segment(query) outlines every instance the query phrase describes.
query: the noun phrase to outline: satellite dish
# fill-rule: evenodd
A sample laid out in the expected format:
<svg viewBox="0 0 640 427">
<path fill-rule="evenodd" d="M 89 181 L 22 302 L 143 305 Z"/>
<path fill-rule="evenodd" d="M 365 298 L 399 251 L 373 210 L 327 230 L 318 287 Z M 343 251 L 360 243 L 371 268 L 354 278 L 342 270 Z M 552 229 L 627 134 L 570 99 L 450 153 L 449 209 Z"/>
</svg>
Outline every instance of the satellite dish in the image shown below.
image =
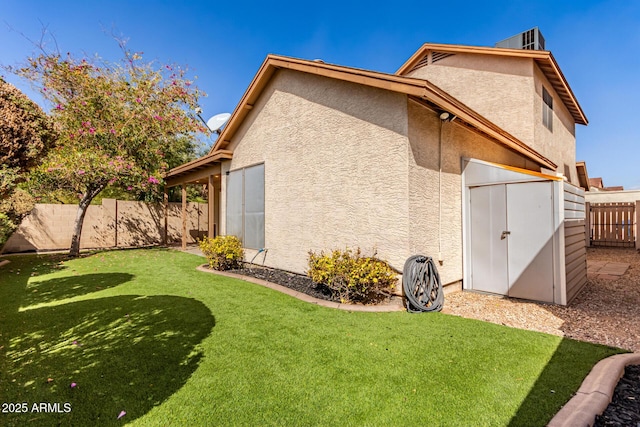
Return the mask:
<svg viewBox="0 0 640 427">
<path fill-rule="evenodd" d="M 219 133 L 222 126 L 227 122 L 231 115 L 230 113 L 221 113 L 216 115 L 215 115 L 209 119 L 206 123 L 208 128 L 213 132 Z"/>
</svg>

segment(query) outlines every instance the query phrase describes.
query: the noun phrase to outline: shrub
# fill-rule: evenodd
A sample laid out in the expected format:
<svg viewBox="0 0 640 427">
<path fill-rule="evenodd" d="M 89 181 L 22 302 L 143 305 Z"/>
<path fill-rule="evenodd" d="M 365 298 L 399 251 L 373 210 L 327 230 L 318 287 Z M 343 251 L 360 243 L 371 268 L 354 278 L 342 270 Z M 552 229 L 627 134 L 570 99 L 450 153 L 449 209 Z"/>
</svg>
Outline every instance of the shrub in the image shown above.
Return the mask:
<svg viewBox="0 0 640 427">
<path fill-rule="evenodd" d="M 343 302 L 359 302 L 363 303 L 378 302 L 390 295 L 390 291 L 395 287 L 397 280 L 397 275 L 385 261 L 372 257 L 364 257 L 359 248 L 354 251 L 347 248 L 345 251 L 335 250 L 328 254 L 321 252 L 317 254 L 312 251 L 309 252 L 309 269 L 307 274 L 314 282 L 322 284 L 328 287 L 334 296 L 339 298 Z"/>
<path fill-rule="evenodd" d="M 210 268 L 221 271 L 240 268 L 244 259 L 244 253 L 241 242 L 236 236 L 228 235 L 230 236 L 219 236 L 212 238 L 206 237 L 199 242 L 199 246 L 208 261 Z"/>
<path fill-rule="evenodd" d="M 29 214 L 33 207 L 35 201 L 31 195 L 20 188 L 16 188 L 7 196 L 3 196 L 0 200 L 0 251 L 8 239 L 21 223 L 23 218 Z M 2 177 L 0 175 L 0 182 Z"/>
</svg>

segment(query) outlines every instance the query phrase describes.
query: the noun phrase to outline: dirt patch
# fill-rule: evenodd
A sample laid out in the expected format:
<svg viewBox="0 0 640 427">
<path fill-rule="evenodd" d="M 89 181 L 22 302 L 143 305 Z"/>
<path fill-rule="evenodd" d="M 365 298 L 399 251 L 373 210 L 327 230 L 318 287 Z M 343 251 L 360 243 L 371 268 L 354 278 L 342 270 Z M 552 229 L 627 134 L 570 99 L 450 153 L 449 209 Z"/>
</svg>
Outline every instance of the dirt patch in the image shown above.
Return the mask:
<svg viewBox="0 0 640 427">
<path fill-rule="evenodd" d="M 590 275 L 586 285 L 575 299 L 567 307 L 550 305 L 470 292 L 460 292 L 447 295 L 443 312 L 523 329 L 533 330 L 580 340 L 617 347 L 640 353 L 640 255 L 635 249 L 615 248 L 589 248 L 587 252 L 588 261 L 598 261 L 628 263 L 630 268 L 621 276 L 606 278 Z"/>
</svg>

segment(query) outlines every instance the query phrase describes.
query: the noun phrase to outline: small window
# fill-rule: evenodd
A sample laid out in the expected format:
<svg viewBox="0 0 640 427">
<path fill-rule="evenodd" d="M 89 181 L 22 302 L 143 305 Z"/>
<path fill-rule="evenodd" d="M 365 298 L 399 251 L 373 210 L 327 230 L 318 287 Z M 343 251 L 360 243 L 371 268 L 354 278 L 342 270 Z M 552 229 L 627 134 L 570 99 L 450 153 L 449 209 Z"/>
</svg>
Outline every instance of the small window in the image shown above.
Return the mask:
<svg viewBox="0 0 640 427">
<path fill-rule="evenodd" d="M 226 235 L 235 235 L 242 241 L 245 248 L 260 249 L 264 247 L 265 238 L 264 221 L 264 207 L 265 203 L 264 184 L 264 164 L 258 165 L 229 172 L 227 178 Z"/>
<path fill-rule="evenodd" d="M 553 131 L 553 98 L 543 86 L 542 91 L 543 104 L 542 109 L 542 120 L 545 127 L 551 131 Z"/>
</svg>

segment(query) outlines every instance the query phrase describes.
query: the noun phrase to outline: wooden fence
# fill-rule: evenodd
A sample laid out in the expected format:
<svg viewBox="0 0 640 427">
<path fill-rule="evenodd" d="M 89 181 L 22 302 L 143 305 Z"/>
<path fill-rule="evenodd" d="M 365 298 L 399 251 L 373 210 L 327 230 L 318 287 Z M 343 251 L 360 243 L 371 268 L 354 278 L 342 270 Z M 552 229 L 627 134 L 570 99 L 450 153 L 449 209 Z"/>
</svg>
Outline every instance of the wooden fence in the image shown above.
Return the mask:
<svg viewBox="0 0 640 427">
<path fill-rule="evenodd" d="M 587 203 L 588 215 L 587 217 L 590 240 L 590 246 L 631 247 L 636 247 L 636 202 L 611 202 L 609 203 Z"/>
</svg>

